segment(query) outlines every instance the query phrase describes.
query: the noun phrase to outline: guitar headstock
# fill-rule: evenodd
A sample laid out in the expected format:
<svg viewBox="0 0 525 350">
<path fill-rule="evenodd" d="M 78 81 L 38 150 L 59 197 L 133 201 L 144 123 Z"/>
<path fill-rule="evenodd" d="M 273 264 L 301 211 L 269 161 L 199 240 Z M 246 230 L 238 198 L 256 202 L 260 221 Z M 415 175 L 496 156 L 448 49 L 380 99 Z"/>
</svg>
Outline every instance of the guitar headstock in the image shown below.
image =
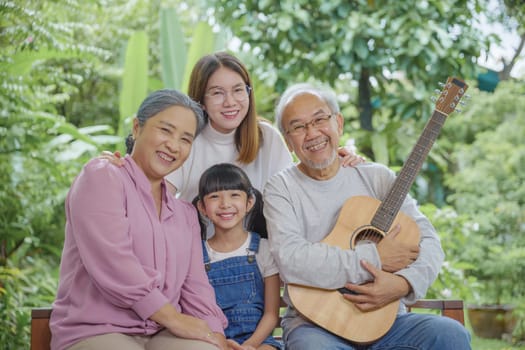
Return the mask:
<svg viewBox="0 0 525 350">
<path fill-rule="evenodd" d="M 468 85 L 463 81 L 457 78 L 453 77 L 449 77 L 442 90 L 436 102 L 436 110 L 448 115 L 454 111 L 468 88 Z"/>
</svg>

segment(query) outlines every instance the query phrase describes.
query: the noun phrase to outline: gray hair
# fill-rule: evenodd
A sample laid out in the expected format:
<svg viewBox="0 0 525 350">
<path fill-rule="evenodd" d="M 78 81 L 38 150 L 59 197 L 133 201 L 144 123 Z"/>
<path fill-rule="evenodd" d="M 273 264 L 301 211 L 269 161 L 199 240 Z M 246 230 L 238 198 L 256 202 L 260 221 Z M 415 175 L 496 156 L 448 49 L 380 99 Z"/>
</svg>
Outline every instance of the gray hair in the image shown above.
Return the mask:
<svg viewBox="0 0 525 350">
<path fill-rule="evenodd" d="M 315 85 L 308 83 L 300 83 L 289 86 L 282 95 L 275 109 L 275 121 L 279 129 L 284 136 L 285 132 L 284 127 L 282 124 L 282 118 L 284 110 L 297 96 L 304 94 L 309 94 L 317 96 L 327 104 L 332 113 L 340 113 L 340 108 L 335 93 L 331 89 L 317 85 Z"/>
<path fill-rule="evenodd" d="M 186 95 L 176 90 L 166 89 L 162 89 L 153 92 L 143 100 L 136 115 L 140 126 L 144 125 L 148 119 L 154 116 L 172 106 L 180 106 L 190 109 L 196 117 L 197 125 L 195 136 L 196 136 L 201 132 L 205 125 L 205 119 L 203 111 L 199 104 Z M 127 153 L 131 154 L 134 142 L 131 133 L 126 140 Z"/>
</svg>

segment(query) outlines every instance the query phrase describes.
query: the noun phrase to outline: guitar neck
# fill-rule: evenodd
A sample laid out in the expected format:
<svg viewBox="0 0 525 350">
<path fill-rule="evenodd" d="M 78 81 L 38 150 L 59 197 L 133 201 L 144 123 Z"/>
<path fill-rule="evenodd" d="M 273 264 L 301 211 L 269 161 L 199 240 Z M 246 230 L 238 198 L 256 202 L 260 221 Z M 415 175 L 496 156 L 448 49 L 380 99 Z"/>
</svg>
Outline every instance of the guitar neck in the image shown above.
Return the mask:
<svg viewBox="0 0 525 350">
<path fill-rule="evenodd" d="M 437 110 L 435 110 L 404 165 L 403 166 L 387 196 L 382 202 L 371 221 L 371 224 L 384 232 L 388 232 L 408 193 L 432 146 L 437 138 L 446 119 L 447 115 Z"/>
</svg>

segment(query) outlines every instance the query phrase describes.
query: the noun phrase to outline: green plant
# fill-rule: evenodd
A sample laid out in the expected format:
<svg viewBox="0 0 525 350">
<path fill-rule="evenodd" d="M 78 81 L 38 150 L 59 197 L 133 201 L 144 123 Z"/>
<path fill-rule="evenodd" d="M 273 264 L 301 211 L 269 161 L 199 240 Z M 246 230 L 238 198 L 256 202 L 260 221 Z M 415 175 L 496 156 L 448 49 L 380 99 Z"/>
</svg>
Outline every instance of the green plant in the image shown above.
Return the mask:
<svg viewBox="0 0 525 350">
<path fill-rule="evenodd" d="M 0 334 L 0 344 L 6 349 L 25 349 L 30 342 L 29 337 L 30 311 L 32 307 L 38 307 L 51 304 L 54 299 L 57 283 L 56 263 L 53 259 L 30 256 L 26 254 L 34 249 L 43 250 L 38 244 L 30 239 L 26 239 L 6 265 L 0 265 L 0 320 L 2 327 Z"/>
<path fill-rule="evenodd" d="M 497 304 L 514 303 L 525 296 L 523 277 L 525 274 L 525 248 L 517 246 L 502 246 L 493 244 L 490 241 L 487 245 L 480 245 L 482 250 L 480 255 L 482 259 L 477 259 L 477 267 L 471 271 L 476 274 L 477 278 L 481 285 L 475 296 L 478 302 L 485 304 Z"/>
<path fill-rule="evenodd" d="M 517 307 L 514 311 L 514 316 L 518 319 L 512 335 L 512 342 L 525 345 L 525 298 L 519 302 Z"/>
<path fill-rule="evenodd" d="M 448 206 L 439 208 L 432 204 L 426 204 L 421 207 L 422 212 L 427 216 L 434 226 L 441 240 L 442 247 L 445 253 L 445 261 L 438 277 L 428 292 L 426 297 L 431 298 L 460 299 L 465 300 L 473 298 L 472 288 L 478 284 L 477 279 L 473 276 L 466 276 L 465 271 L 473 267 L 471 262 L 462 259 L 462 252 L 465 246 L 469 244 L 468 239 L 468 233 L 472 228 L 472 224 L 465 215 L 459 215 L 454 208 Z"/>
<path fill-rule="evenodd" d="M 463 114 L 455 116 L 445 127 L 448 138 L 463 139 L 465 143 L 458 143 L 452 148 L 453 172 L 446 174 L 445 182 L 452 192 L 447 199 L 456 209 L 458 213 L 465 216 L 473 223 L 470 230 L 465 232 L 467 242 L 458 256 L 462 260 L 471 263 L 465 270 L 465 275 L 476 279 L 477 284 L 472 286 L 473 292 L 470 302 L 481 304 L 511 304 L 516 306 L 525 299 L 525 248 L 525 173 L 522 168 L 525 163 L 525 145 L 522 140 L 525 133 L 525 102 L 522 97 L 525 92 L 525 84 L 521 82 L 503 81 L 492 95 L 475 89 L 471 91 L 472 98 L 467 109 Z M 519 329 L 523 327 L 523 311 L 517 311 Z"/>
<path fill-rule="evenodd" d="M 525 295 L 525 280 L 517 277 L 525 275 L 525 250 L 521 247 L 525 246 L 525 174 L 522 169 L 525 162 L 525 145 L 522 141 L 525 130 L 525 102 L 522 98 L 525 88 L 524 83 L 502 82 L 494 94 L 489 94 L 474 91 L 468 110 L 451 121 L 449 131 L 462 136 L 470 142 L 456 145 L 453 155 L 457 169 L 454 174 L 447 174 L 446 184 L 454 191 L 448 198 L 460 214 L 465 215 L 475 224 L 469 233 L 469 242 L 464 248 L 463 259 L 472 263 L 472 267 L 467 270 L 467 275 L 476 277 L 481 283 L 478 299 L 484 302 L 498 303 L 512 301 Z"/>
</svg>

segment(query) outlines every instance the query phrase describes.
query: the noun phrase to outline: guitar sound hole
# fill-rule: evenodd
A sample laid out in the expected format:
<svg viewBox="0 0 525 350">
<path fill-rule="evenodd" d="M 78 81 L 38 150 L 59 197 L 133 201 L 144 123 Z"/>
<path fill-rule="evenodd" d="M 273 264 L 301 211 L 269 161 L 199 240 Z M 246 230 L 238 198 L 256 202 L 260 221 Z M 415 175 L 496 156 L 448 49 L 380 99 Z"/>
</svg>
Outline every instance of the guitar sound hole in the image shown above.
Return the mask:
<svg viewBox="0 0 525 350">
<path fill-rule="evenodd" d="M 357 295 L 360 294 L 356 292 L 349 289 L 345 287 L 341 287 L 343 288 L 336 289 L 342 294 L 346 294 Z"/>
<path fill-rule="evenodd" d="M 356 233 L 356 235 L 354 241 L 355 245 L 359 244 L 368 243 L 378 243 L 383 239 L 384 235 L 382 232 L 376 229 L 372 228 L 366 228 Z"/>
</svg>

